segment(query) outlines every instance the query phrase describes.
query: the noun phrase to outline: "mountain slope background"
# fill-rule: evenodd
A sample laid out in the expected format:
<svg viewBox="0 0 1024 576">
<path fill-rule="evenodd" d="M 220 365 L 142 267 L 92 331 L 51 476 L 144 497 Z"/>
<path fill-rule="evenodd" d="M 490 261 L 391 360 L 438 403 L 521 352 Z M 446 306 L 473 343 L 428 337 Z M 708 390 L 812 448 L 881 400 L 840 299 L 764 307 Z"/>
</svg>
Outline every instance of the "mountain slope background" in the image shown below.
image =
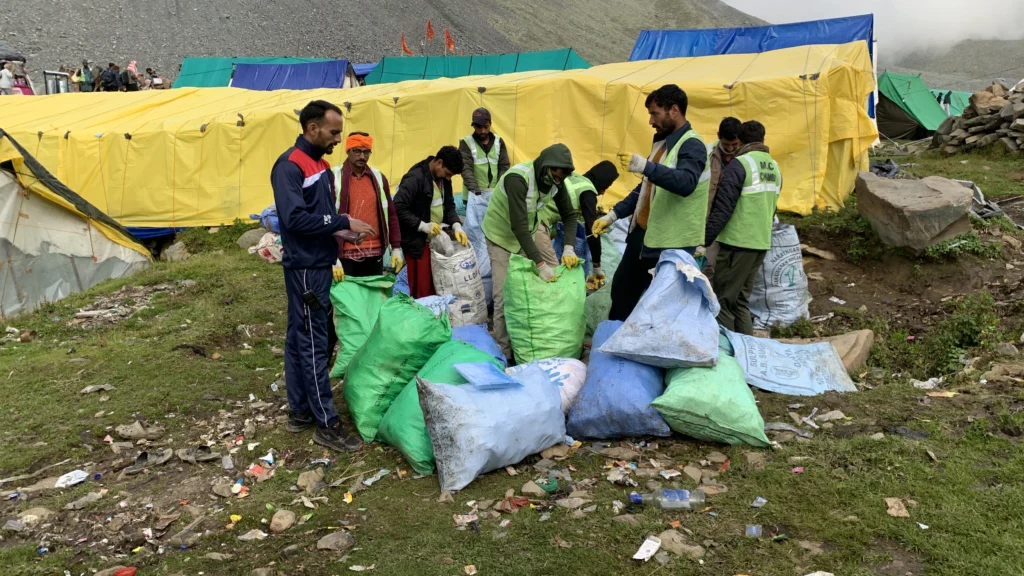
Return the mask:
<svg viewBox="0 0 1024 576">
<path fill-rule="evenodd" d="M 1024 78 L 1024 40 L 964 40 L 947 50 L 937 51 L 917 52 L 888 61 L 882 50 L 879 72 L 886 68 L 895 72 L 921 74 L 922 78 L 931 88 L 975 91 L 986 87 L 999 77 L 1005 79 L 1010 86 Z"/>
<path fill-rule="evenodd" d="M 176 77 L 181 60 L 187 56 L 261 56 L 340 57 L 355 62 L 370 62 L 400 54 L 399 36 L 404 32 L 412 51 L 421 55 L 425 21 L 431 18 L 438 36 L 426 48 L 427 54 L 441 54 L 444 28 L 451 29 L 457 49 L 469 54 L 541 50 L 572 46 L 593 65 L 627 59 L 639 31 L 644 28 L 692 28 L 755 25 L 764 23 L 716 0 L 477 0 L 386 0 L 379 2 L 344 0 L 297 0 L 291 3 L 274 0 L 38 0 L 31 2 L 11 2 L 0 13 L 0 36 L 29 57 L 29 68 L 35 71 L 79 64 L 85 57 L 103 65 L 111 61 L 123 66 L 137 59 L 140 71 L 151 66 L 170 78 Z"/>
</svg>

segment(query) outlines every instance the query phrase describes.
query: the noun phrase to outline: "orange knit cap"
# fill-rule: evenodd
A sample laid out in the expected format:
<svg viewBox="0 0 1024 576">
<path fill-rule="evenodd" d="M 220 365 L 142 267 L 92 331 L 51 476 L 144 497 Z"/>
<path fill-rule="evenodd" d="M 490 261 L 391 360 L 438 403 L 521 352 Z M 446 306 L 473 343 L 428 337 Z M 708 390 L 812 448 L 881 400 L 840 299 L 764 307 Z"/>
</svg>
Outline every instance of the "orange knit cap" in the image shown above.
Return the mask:
<svg viewBox="0 0 1024 576">
<path fill-rule="evenodd" d="M 347 152 L 354 148 L 364 148 L 372 151 L 373 138 L 367 135 L 352 134 L 346 139 L 345 150 Z"/>
</svg>

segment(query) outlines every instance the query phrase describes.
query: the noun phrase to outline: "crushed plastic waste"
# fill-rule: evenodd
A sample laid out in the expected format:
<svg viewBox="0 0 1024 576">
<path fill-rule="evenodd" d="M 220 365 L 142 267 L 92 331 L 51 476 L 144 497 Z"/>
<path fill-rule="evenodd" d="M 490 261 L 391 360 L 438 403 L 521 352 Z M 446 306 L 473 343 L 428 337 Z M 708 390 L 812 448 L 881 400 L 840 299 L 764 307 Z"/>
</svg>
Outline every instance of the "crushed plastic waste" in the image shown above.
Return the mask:
<svg viewBox="0 0 1024 576">
<path fill-rule="evenodd" d="M 372 486 L 375 483 L 390 474 L 390 470 L 386 469 L 381 469 L 375 474 L 371 477 L 363 480 L 363 484 L 368 487 Z"/>
<path fill-rule="evenodd" d="M 769 502 L 764 498 L 762 497 L 757 497 L 751 505 L 751 507 L 756 508 L 761 508 Z"/>
<path fill-rule="evenodd" d="M 635 560 L 639 560 L 646 562 L 656 554 L 661 547 L 661 541 L 658 537 L 652 536 L 648 536 L 647 538 L 632 558 Z"/>
<path fill-rule="evenodd" d="M 82 470 L 75 470 L 59 477 L 56 482 L 55 487 L 58 488 L 67 488 L 81 483 L 85 481 L 89 478 L 89 474 Z"/>
</svg>

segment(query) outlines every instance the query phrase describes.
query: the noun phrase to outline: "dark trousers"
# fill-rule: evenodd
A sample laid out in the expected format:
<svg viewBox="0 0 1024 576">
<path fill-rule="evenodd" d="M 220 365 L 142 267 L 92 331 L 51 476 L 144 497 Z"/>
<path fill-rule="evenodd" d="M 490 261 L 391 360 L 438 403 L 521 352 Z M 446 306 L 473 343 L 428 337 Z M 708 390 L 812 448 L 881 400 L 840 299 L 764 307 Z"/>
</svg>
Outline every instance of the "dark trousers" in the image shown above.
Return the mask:
<svg viewBox="0 0 1024 576">
<path fill-rule="evenodd" d="M 346 277 L 362 277 L 383 275 L 383 256 L 379 256 L 374 258 L 365 258 L 360 260 L 340 259 Z"/>
<path fill-rule="evenodd" d="M 637 226 L 627 234 L 625 251 L 613 277 L 611 292 L 612 305 L 610 310 L 609 319 L 615 321 L 625 321 L 629 316 L 651 283 L 653 278 L 650 272 L 657 264 L 658 257 L 643 257 L 643 244 L 645 236 L 645 230 Z"/>
<path fill-rule="evenodd" d="M 313 416 L 319 427 L 329 427 L 340 420 L 334 404 L 329 375 L 329 363 L 332 350 L 331 342 L 334 330 L 330 297 L 330 290 L 333 278 L 331 268 L 284 269 L 288 311 L 285 350 L 285 376 L 289 405 L 292 413 L 299 416 Z M 312 291 L 321 305 L 310 306 L 302 296 L 306 291 Z"/>
<path fill-rule="evenodd" d="M 721 310 L 717 318 L 720 325 L 731 331 L 747 335 L 753 335 L 752 317 L 749 308 L 749 299 L 756 275 L 760 269 L 767 251 L 738 248 L 719 243 L 719 251 L 712 282 L 712 286 L 721 307 Z"/>
</svg>

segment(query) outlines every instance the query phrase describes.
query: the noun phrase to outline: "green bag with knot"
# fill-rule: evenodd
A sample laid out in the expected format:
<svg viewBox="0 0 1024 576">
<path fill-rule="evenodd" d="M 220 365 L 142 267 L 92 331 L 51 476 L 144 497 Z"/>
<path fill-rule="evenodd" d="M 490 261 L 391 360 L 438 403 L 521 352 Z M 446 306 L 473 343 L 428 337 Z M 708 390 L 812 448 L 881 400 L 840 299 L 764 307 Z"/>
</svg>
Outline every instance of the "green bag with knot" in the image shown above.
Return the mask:
<svg viewBox="0 0 1024 576">
<path fill-rule="evenodd" d="M 582 265 L 570 270 L 563 265 L 555 269 L 556 282 L 546 282 L 538 275 L 535 262 L 513 253 L 510 258 L 508 270 L 503 290 L 505 320 L 511 344 L 517 361 L 522 363 L 551 358 L 581 358 L 586 329 L 585 307 L 586 295 L 585 276 Z"/>
<path fill-rule="evenodd" d="M 433 448 L 419 401 L 417 388 L 414 377 L 394 401 L 382 420 L 378 433 L 378 438 L 399 450 L 416 473 L 423 475 L 432 474 L 435 466 Z M 458 363 L 490 363 L 502 370 L 500 362 L 492 355 L 462 341 L 452 341 L 441 345 L 417 376 L 436 384 L 462 385 L 468 382 L 453 366 Z"/>
<path fill-rule="evenodd" d="M 395 281 L 394 275 L 380 275 L 382 276 L 348 277 L 343 281 L 332 283 L 330 298 L 334 312 L 335 327 L 339 342 L 339 348 L 334 366 L 329 374 L 333 378 L 343 377 L 351 360 L 364 343 L 376 323 L 380 309 L 384 302 L 390 298 Z"/>
<path fill-rule="evenodd" d="M 357 429 L 365 442 L 371 442 L 376 438 L 380 423 L 391 404 L 413 377 L 428 361 L 441 345 L 451 340 L 451 325 L 446 313 L 437 318 L 430 309 L 417 303 L 407 295 L 399 293 L 381 305 L 377 322 L 364 344 L 356 353 L 349 365 L 345 377 L 344 398 Z"/>
<path fill-rule="evenodd" d="M 758 447 L 767 447 L 770 443 L 764 432 L 764 421 L 759 412 L 754 396 L 745 380 L 743 370 L 735 358 L 723 352 L 719 356 L 717 366 L 669 369 L 666 374 L 666 391 L 651 404 L 663 417 L 674 431 L 693 438 L 733 445 L 742 444 Z"/>
</svg>

